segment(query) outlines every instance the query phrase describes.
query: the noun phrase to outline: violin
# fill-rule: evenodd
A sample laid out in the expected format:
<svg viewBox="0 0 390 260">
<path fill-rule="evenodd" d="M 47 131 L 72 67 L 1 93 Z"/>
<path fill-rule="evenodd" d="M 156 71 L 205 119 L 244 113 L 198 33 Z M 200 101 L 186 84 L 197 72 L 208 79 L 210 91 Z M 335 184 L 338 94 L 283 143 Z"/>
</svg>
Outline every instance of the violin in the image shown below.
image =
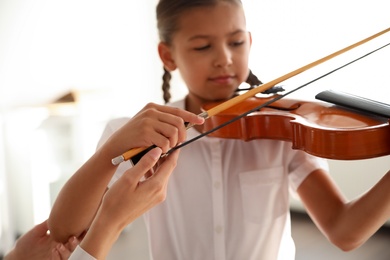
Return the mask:
<svg viewBox="0 0 390 260">
<path fill-rule="evenodd" d="M 269 105 L 247 115 L 217 130 L 211 132 L 208 136 L 243 140 L 248 141 L 255 139 L 272 139 L 292 142 L 292 148 L 302 150 L 312 155 L 328 159 L 351 160 L 373 158 L 390 154 L 390 123 L 388 118 L 360 112 L 325 102 L 313 102 L 284 98 L 273 102 Z M 221 112 L 205 121 L 203 131 L 206 132 L 230 120 L 267 102 L 275 97 L 258 97 L 254 96 Z M 207 111 L 220 104 L 219 102 L 205 105 L 203 109 Z"/>
</svg>

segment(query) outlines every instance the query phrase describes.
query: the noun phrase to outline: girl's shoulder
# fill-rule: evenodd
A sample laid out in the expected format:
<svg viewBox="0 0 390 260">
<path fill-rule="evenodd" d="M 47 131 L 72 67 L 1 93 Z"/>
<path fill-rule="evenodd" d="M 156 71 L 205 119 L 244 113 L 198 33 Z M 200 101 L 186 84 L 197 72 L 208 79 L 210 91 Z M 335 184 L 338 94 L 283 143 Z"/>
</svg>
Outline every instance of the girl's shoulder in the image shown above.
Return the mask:
<svg viewBox="0 0 390 260">
<path fill-rule="evenodd" d="M 185 100 L 183 99 L 179 99 L 181 100 L 177 100 L 169 103 L 167 105 L 172 107 L 176 107 L 181 109 L 185 109 Z"/>
<path fill-rule="evenodd" d="M 120 117 L 122 118 L 117 118 L 109 120 L 106 124 L 104 128 L 101 136 L 99 141 L 98 142 L 98 147 L 102 146 L 102 144 L 106 142 L 109 137 L 117 130 L 127 123 L 131 118 L 127 117 Z"/>
<path fill-rule="evenodd" d="M 115 118 L 108 121 L 107 124 L 106 128 L 110 128 L 115 130 L 121 127 L 127 123 L 131 118 L 132 117 L 121 117 L 119 118 Z"/>
</svg>

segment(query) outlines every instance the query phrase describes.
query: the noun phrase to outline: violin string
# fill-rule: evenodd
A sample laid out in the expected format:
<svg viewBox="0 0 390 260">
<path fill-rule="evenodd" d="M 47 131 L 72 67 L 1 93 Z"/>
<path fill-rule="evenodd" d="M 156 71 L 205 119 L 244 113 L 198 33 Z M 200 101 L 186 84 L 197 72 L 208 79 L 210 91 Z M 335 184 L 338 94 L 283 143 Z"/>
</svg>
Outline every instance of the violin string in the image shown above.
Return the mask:
<svg viewBox="0 0 390 260">
<path fill-rule="evenodd" d="M 172 152 L 185 146 L 195 141 L 224 127 L 246 116 L 251 113 L 255 112 L 271 104 L 272 103 L 277 101 L 301 89 L 306 86 L 323 78 L 349 65 L 370 55 L 390 45 L 390 43 L 388 43 L 355 59 L 343 65 L 324 74 L 300 86 L 274 98 L 236 117 L 223 123 L 220 125 L 203 133 L 172 148 L 166 153 L 162 156 L 166 156 Z"/>
</svg>

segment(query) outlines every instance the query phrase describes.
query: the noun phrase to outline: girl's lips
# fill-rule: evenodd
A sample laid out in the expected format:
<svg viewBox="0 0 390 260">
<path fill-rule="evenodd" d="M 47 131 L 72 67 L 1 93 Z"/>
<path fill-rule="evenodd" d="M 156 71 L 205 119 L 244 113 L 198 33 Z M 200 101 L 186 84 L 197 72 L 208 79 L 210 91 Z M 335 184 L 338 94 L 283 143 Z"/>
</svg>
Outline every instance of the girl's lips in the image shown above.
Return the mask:
<svg viewBox="0 0 390 260">
<path fill-rule="evenodd" d="M 210 80 L 216 83 L 223 84 L 229 83 L 233 80 L 233 76 L 219 76 L 217 77 L 210 78 L 212 79 Z"/>
</svg>

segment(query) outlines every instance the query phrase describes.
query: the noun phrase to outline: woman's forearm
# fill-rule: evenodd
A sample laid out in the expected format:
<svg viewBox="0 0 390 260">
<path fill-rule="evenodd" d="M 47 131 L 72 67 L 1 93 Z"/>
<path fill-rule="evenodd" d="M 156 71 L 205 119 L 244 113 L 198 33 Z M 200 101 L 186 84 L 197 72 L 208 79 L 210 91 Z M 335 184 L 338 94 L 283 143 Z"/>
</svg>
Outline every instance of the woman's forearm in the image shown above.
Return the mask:
<svg viewBox="0 0 390 260">
<path fill-rule="evenodd" d="M 80 244 L 80 245 L 84 250 L 97 259 L 105 259 L 107 255 L 118 238 L 120 234 L 124 227 L 118 227 L 118 223 L 109 220 L 105 220 L 99 216 L 99 212 L 91 226 L 86 236 Z"/>
</svg>

